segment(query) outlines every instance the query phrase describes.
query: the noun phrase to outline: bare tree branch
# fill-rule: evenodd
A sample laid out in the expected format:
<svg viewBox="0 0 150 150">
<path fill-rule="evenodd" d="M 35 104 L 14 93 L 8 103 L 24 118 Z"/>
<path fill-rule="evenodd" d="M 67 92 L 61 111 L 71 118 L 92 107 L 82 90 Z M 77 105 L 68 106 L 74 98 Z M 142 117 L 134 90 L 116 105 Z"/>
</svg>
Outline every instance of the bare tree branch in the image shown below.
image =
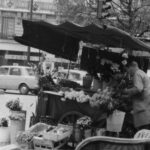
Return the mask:
<svg viewBox="0 0 150 150">
<path fill-rule="evenodd" d="M 141 32 L 138 36 L 138 37 L 142 37 L 144 34 L 145 33 L 149 31 L 150 30 L 150 26 L 148 25 L 146 29 Z"/>
</svg>

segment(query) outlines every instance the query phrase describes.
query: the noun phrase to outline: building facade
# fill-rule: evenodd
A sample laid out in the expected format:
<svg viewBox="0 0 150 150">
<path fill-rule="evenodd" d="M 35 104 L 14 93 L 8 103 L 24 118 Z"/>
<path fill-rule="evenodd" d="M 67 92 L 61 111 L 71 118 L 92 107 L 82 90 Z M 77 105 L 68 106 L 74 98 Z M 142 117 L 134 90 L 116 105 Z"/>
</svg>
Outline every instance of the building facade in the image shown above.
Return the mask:
<svg viewBox="0 0 150 150">
<path fill-rule="evenodd" d="M 20 44 L 14 41 L 13 38 L 15 36 L 21 36 L 23 32 L 22 24 L 22 20 L 25 19 L 30 19 L 30 16 L 31 0 L 0 0 L 0 65 L 11 65 L 15 64 L 22 65 L 26 64 L 27 60 L 27 51 L 28 47 Z M 42 20 L 46 21 L 50 23 L 56 23 L 56 7 L 54 1 L 56 0 L 34 0 L 33 3 L 33 20 Z M 36 63 L 39 61 L 39 56 L 41 51 L 37 49 L 31 48 L 31 52 L 30 57 L 31 62 Z"/>
</svg>

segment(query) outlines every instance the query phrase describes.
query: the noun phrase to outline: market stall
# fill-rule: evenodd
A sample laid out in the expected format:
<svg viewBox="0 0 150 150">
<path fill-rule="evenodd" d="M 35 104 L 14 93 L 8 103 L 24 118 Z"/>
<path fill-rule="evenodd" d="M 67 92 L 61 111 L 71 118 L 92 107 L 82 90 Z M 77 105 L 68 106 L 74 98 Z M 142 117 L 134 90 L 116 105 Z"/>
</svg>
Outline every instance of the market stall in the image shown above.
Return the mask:
<svg viewBox="0 0 150 150">
<path fill-rule="evenodd" d="M 23 44 L 44 50 L 48 52 L 75 62 L 78 56 L 79 42 L 83 41 L 86 43 L 98 44 L 98 47 L 82 47 L 81 68 L 88 71 L 88 72 L 93 78 L 85 77 L 85 85 L 81 86 L 74 85 L 71 89 L 73 82 L 69 82 L 65 80 L 57 85 L 54 84 L 44 77 L 41 81 L 42 90 L 40 91 L 37 110 L 36 122 L 42 121 L 56 126 L 43 135 L 41 136 L 52 137 L 48 140 L 52 140 L 52 146 L 55 146 L 54 142 L 58 142 L 59 144 L 72 135 L 75 137 L 73 143 L 77 143 L 86 138 L 94 135 L 107 135 L 105 130 L 113 132 L 112 136 L 133 137 L 136 130 L 133 129 L 131 113 L 132 108 L 131 107 L 130 100 L 122 101 L 120 93 L 125 87 L 130 86 L 130 81 L 126 73 L 126 65 L 131 60 L 135 60 L 139 63 L 141 68 L 146 71 L 148 67 L 150 47 L 149 47 L 141 41 L 129 35 L 129 34 L 114 27 L 104 26 L 100 26 L 92 24 L 88 26 L 83 27 L 67 22 L 60 25 L 54 25 L 44 22 L 30 21 L 24 20 L 23 22 L 24 32 L 22 37 L 15 37 L 15 40 Z M 65 131 L 71 131 L 68 136 L 59 140 L 53 141 L 52 134 L 60 132 L 60 128 L 64 128 L 59 136 L 62 136 Z M 125 51 L 115 53 L 108 48 L 109 47 L 117 48 L 115 47 L 123 48 Z M 138 56 L 137 51 L 142 52 L 142 57 Z M 64 89 L 64 83 L 71 83 L 66 87 Z M 60 126 L 59 127 L 59 122 L 68 126 Z M 120 133 L 122 129 L 126 129 L 122 135 Z M 123 126 L 127 119 L 127 126 Z M 84 135 L 80 135 L 78 134 L 84 131 Z M 41 140 L 45 139 L 35 139 L 36 142 Z M 88 87 L 87 89 L 87 83 L 90 83 Z M 71 130 L 69 126 L 74 128 Z M 130 114 L 129 116 L 124 114 Z"/>
<path fill-rule="evenodd" d="M 63 96 L 55 92 L 45 91 L 44 92 L 44 96 L 39 102 L 39 106 L 38 110 L 40 110 L 36 112 L 40 113 L 36 115 L 38 115 L 38 118 L 40 118 L 40 116 L 51 116 L 55 121 L 56 122 L 61 122 L 62 118 L 66 115 L 68 114 L 69 116 L 69 112 L 73 115 L 79 115 L 79 117 L 80 117 L 84 116 L 82 115 L 89 116 L 94 120 L 98 122 L 98 121 L 102 121 L 101 124 L 102 122 L 101 126 L 104 126 L 105 121 L 106 117 L 106 113 L 101 109 L 95 108 L 94 109 L 90 106 L 88 102 L 82 103 L 75 101 L 72 100 L 64 101 L 61 100 L 62 97 Z"/>
</svg>

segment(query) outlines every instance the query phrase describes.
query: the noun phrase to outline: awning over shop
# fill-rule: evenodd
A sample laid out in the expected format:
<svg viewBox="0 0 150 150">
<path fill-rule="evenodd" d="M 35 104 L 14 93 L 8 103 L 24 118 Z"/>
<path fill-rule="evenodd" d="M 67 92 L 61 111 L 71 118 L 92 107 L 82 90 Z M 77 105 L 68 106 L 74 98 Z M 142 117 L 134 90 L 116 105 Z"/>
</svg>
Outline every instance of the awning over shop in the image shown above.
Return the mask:
<svg viewBox="0 0 150 150">
<path fill-rule="evenodd" d="M 64 58 L 67 59 L 75 61 L 76 60 L 79 48 L 79 41 L 83 41 L 88 43 L 97 44 L 102 44 L 106 46 L 107 47 L 117 47 L 134 50 L 137 51 L 145 51 L 150 52 L 150 47 L 143 42 L 134 37 L 131 36 L 127 33 L 117 28 L 108 26 L 100 26 L 93 24 L 83 27 L 76 25 L 72 23 L 68 22 L 58 25 L 54 25 L 41 21 L 31 21 L 23 20 L 23 24 L 24 32 L 22 37 L 15 37 L 15 40 L 25 45 L 26 45 L 40 49 Z"/>
<path fill-rule="evenodd" d="M 11 52 L 9 51 L 14 52 L 21 52 L 19 51 L 23 52 L 27 52 L 27 46 L 25 46 L 16 42 L 12 40 L 10 41 L 4 40 L 0 40 L 0 51 L 7 51 Z M 31 48 L 31 53 L 39 53 L 39 49 L 33 48 Z"/>
</svg>

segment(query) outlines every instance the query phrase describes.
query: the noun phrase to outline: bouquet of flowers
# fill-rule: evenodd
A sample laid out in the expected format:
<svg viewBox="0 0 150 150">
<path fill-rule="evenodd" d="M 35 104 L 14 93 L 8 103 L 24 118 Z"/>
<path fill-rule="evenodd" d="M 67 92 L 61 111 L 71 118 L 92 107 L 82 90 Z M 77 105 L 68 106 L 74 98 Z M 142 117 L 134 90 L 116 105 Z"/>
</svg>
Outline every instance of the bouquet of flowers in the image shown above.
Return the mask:
<svg viewBox="0 0 150 150">
<path fill-rule="evenodd" d="M 22 106 L 18 97 L 16 100 L 12 100 L 6 103 L 6 107 L 11 111 L 11 115 L 8 117 L 12 120 L 21 120 L 19 121 L 24 120 L 25 120 L 26 116 L 26 115 L 22 110 Z"/>
<path fill-rule="evenodd" d="M 37 134 L 37 133 L 30 132 L 28 131 L 24 131 L 26 132 L 22 132 L 18 133 L 17 137 L 16 138 L 17 143 L 21 146 L 19 147 L 26 148 L 27 146 L 28 149 L 32 149 L 33 147 L 33 137 L 38 135 Z"/>
<path fill-rule="evenodd" d="M 92 124 L 92 121 L 90 117 L 86 116 L 83 116 L 85 117 L 80 117 L 82 118 L 78 119 L 76 124 L 80 127 L 85 129 L 86 128 L 90 128 Z"/>
<path fill-rule="evenodd" d="M 20 102 L 19 98 L 13 101 L 14 100 L 12 100 L 6 103 L 6 107 L 13 111 L 21 111 L 22 110 L 22 106 Z"/>
<path fill-rule="evenodd" d="M 31 142 L 33 138 L 36 134 L 36 133 L 25 131 L 26 132 L 21 132 L 18 134 L 16 140 L 17 138 L 17 143 L 20 144 L 27 144 Z"/>
<path fill-rule="evenodd" d="M 98 90 L 97 93 L 94 94 L 90 100 L 90 105 L 93 107 L 100 107 L 104 109 L 107 113 L 111 112 L 117 108 L 119 104 L 119 103 L 118 99 L 114 99 L 113 97 L 114 93 L 113 89 L 109 88 L 107 88 L 103 90 Z"/>
<path fill-rule="evenodd" d="M 75 100 L 80 103 L 88 102 L 90 98 L 90 96 L 85 94 L 84 91 L 76 91 L 72 89 L 70 90 L 72 91 L 67 91 L 64 93 L 64 97 L 60 100 L 65 101 L 67 99 L 71 100 Z"/>
<path fill-rule="evenodd" d="M 5 118 L 1 118 L 0 121 L 0 127 L 8 127 L 8 120 Z"/>
</svg>

